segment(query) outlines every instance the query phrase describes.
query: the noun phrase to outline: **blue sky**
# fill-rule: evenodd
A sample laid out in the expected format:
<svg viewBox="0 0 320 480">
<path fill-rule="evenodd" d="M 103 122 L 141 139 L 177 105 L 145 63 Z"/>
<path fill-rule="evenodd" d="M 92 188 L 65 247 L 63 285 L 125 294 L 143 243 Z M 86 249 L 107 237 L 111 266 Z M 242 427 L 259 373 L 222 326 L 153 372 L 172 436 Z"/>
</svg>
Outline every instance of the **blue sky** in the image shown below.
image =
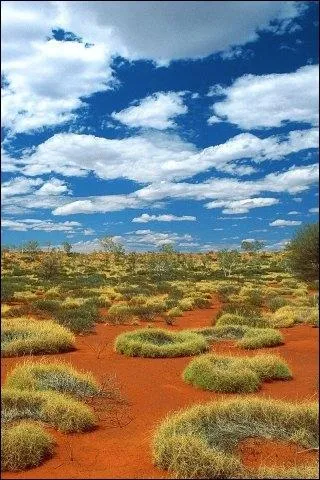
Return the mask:
<svg viewBox="0 0 320 480">
<path fill-rule="evenodd" d="M 239 248 L 243 239 L 263 239 L 268 249 L 281 249 L 300 226 L 318 220 L 318 4 L 314 2 L 94 2 L 16 2 L 2 2 L 2 242 L 17 245 L 34 238 L 42 245 L 59 245 L 67 239 L 76 251 L 91 251 L 99 248 L 99 238 L 111 234 L 129 250 L 153 250 L 171 242 L 181 251 L 204 251 L 225 248 Z"/>
</svg>

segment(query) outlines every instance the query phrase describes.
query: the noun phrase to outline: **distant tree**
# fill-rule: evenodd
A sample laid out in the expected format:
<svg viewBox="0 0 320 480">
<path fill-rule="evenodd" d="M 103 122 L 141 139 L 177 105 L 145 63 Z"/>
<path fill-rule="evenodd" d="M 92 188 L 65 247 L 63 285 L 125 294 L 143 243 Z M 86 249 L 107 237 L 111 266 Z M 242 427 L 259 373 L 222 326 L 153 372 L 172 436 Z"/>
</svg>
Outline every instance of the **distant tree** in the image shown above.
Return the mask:
<svg viewBox="0 0 320 480">
<path fill-rule="evenodd" d="M 229 277 L 235 269 L 236 268 L 241 264 L 241 257 L 240 253 L 236 250 L 231 250 L 223 249 L 217 253 L 217 257 L 218 263 L 219 266 L 224 273 L 224 275 Z"/>
<path fill-rule="evenodd" d="M 162 253 L 172 254 L 176 253 L 176 251 L 173 244 L 171 243 L 167 243 L 169 244 L 164 244 L 160 246 L 159 251 Z"/>
<path fill-rule="evenodd" d="M 293 273 L 298 277 L 305 281 L 313 281 L 318 279 L 319 273 L 319 223 L 307 224 L 300 229 L 286 247 L 286 251 L 288 255 L 288 263 Z"/>
<path fill-rule="evenodd" d="M 106 236 L 100 239 L 100 243 L 105 252 L 113 255 L 116 261 L 118 261 L 125 255 L 125 251 L 124 246 L 120 243 L 115 241 L 113 237 L 111 236 Z"/>
<path fill-rule="evenodd" d="M 53 279 L 57 277 L 61 274 L 62 268 L 61 260 L 60 259 L 59 255 L 55 252 L 49 252 L 51 253 L 46 253 L 44 257 L 42 258 L 38 273 L 40 277 L 49 280 Z"/>
<path fill-rule="evenodd" d="M 68 255 L 70 255 L 72 249 L 72 245 L 68 242 L 66 241 L 62 243 L 62 247 L 64 252 Z"/>
<path fill-rule="evenodd" d="M 32 240 L 27 242 L 22 246 L 22 251 L 26 253 L 34 253 L 39 251 L 39 246 L 40 248 L 38 241 Z"/>
<path fill-rule="evenodd" d="M 254 253 L 260 251 L 265 245 L 266 244 L 262 241 L 256 240 L 251 241 L 247 240 L 243 240 L 241 244 L 241 248 L 246 252 Z"/>
</svg>

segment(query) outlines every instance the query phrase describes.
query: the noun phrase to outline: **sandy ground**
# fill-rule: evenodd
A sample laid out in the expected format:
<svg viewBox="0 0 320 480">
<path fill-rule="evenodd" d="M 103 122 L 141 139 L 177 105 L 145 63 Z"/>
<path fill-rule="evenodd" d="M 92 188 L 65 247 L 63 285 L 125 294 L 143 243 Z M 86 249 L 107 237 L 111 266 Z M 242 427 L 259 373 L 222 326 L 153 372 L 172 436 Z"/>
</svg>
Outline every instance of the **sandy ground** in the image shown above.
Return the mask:
<svg viewBox="0 0 320 480">
<path fill-rule="evenodd" d="M 138 479 L 169 478 L 168 473 L 153 467 L 151 443 L 155 427 L 168 413 L 199 403 L 233 397 L 199 390 L 182 382 L 181 373 L 190 360 L 190 357 L 167 359 L 146 359 L 125 357 L 113 351 L 114 338 L 121 332 L 140 328 L 136 326 L 112 326 L 98 323 L 93 334 L 77 337 L 77 350 L 69 353 L 43 356 L 52 360 L 63 360 L 72 363 L 76 368 L 90 371 L 101 381 L 106 374 L 114 375 L 130 405 L 122 407 L 118 413 L 118 421 L 114 426 L 115 414 L 102 418 L 97 429 L 89 433 L 65 435 L 50 429 L 57 442 L 54 456 L 39 467 L 23 472 L 2 474 L 2 478 L 14 479 L 27 478 L 57 479 L 68 478 L 123 478 Z M 294 401 L 317 399 L 318 383 L 318 329 L 303 325 L 281 330 L 285 337 L 285 344 L 277 348 L 248 351 L 239 349 L 230 342 L 216 343 L 211 349 L 218 353 L 229 353 L 235 355 L 253 355 L 264 350 L 281 356 L 287 361 L 293 372 L 294 378 L 290 381 L 264 383 L 256 395 Z M 315 457 L 315 453 L 305 454 L 297 454 L 297 447 L 270 442 L 248 440 L 239 447 L 245 464 L 255 466 L 261 462 L 268 464 L 283 462 L 309 461 Z M 179 329 L 210 326 L 221 306 L 215 297 L 211 308 L 188 312 L 176 320 L 176 326 L 167 328 Z M 23 361 L 22 357 L 2 359 L 1 381 L 3 382 L 8 372 L 18 363 Z M 165 327 L 164 323 L 156 322 L 157 326 Z M 271 461 L 265 462 L 267 457 Z"/>
</svg>

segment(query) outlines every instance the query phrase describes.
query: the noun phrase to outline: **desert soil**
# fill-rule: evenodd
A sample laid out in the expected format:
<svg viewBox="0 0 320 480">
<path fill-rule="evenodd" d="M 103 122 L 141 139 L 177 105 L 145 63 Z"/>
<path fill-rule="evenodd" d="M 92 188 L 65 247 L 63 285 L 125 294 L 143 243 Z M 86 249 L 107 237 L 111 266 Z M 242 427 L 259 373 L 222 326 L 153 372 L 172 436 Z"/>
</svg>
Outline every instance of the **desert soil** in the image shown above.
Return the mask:
<svg viewBox="0 0 320 480">
<path fill-rule="evenodd" d="M 131 404 L 118 409 L 118 422 L 112 413 L 103 416 L 96 430 L 82 434 L 65 435 L 50 429 L 57 442 L 54 456 L 39 467 L 18 473 L 2 473 L 4 479 L 36 478 L 49 479 L 78 478 L 124 478 L 139 479 L 170 478 L 169 474 L 153 466 L 151 445 L 153 433 L 158 423 L 171 412 L 199 403 L 233 397 L 200 390 L 184 383 L 181 378 L 181 373 L 191 358 L 155 359 L 131 358 L 116 353 L 113 349 L 114 340 L 119 333 L 138 328 L 137 326 L 116 326 L 97 324 L 94 333 L 84 336 L 77 336 L 75 351 L 64 354 L 29 357 L 36 360 L 43 358 L 70 362 L 78 369 L 89 370 L 101 381 L 105 375 L 115 376 L 123 394 Z M 256 395 L 291 401 L 298 401 L 316 400 L 318 388 L 318 329 L 304 324 L 283 330 L 285 344 L 279 347 L 250 351 L 238 349 L 232 342 L 215 343 L 212 348 L 216 353 L 238 355 L 253 355 L 263 351 L 281 355 L 288 363 L 293 372 L 294 380 L 264 383 Z M 245 465 L 255 467 L 261 464 L 293 464 L 300 460 L 310 462 L 317 454 L 299 454 L 296 446 L 250 439 L 238 446 Z M 221 306 L 220 302 L 214 296 L 211 308 L 187 312 L 176 320 L 174 327 L 167 327 L 175 330 L 210 326 Z M 21 358 L 3 358 L 1 377 L 2 382 L 13 367 L 25 359 Z M 164 323 L 156 322 L 156 326 L 165 327 Z"/>
</svg>

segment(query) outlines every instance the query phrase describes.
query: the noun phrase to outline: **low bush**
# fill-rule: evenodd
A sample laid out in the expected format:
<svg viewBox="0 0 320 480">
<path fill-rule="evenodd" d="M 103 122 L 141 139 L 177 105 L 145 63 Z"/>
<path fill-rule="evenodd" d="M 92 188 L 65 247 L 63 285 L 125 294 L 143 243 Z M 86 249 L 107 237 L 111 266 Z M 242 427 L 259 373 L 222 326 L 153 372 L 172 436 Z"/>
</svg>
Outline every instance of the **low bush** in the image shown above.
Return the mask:
<svg viewBox="0 0 320 480">
<path fill-rule="evenodd" d="M 273 312 L 274 312 L 280 308 L 285 306 L 289 304 L 290 302 L 290 301 L 280 296 L 276 296 L 269 298 L 266 303 L 266 306 Z"/>
<path fill-rule="evenodd" d="M 270 328 L 250 328 L 245 332 L 243 337 L 237 342 L 237 346 L 247 349 L 254 349 L 267 347 L 271 347 L 281 345 L 285 342 L 282 334 L 278 330 Z"/>
<path fill-rule="evenodd" d="M 99 394 L 99 386 L 92 375 L 86 372 L 80 372 L 76 370 L 70 365 L 60 362 L 51 363 L 43 361 L 35 363 L 26 360 L 23 364 L 18 364 L 8 375 L 5 383 L 5 387 L 10 388 L 26 390 L 33 390 L 40 391 L 53 390 L 61 393 L 68 394 L 78 397 L 87 397 Z"/>
<path fill-rule="evenodd" d="M 265 318 L 257 316 L 244 316 L 233 314 L 223 314 L 216 322 L 216 326 L 229 325 L 245 325 L 254 328 L 261 328 L 266 327 L 269 325 L 267 320 Z"/>
<path fill-rule="evenodd" d="M 293 404 L 271 399 L 265 399 L 256 397 L 246 398 L 239 398 L 230 400 L 197 405 L 169 416 L 158 426 L 153 439 L 153 456 L 155 465 L 172 473 L 178 478 L 257 478 L 253 472 L 248 473 L 237 453 L 237 447 L 240 441 L 249 437 L 255 437 L 292 442 L 296 443 L 303 448 L 315 448 L 318 444 L 318 407 L 316 402 Z"/>
<path fill-rule="evenodd" d="M 129 306 L 125 304 L 115 304 L 110 307 L 108 311 L 107 318 L 108 322 L 112 323 L 113 324 L 123 324 L 128 322 L 133 319 L 134 315 L 132 307 Z"/>
<path fill-rule="evenodd" d="M 291 379 L 292 375 L 286 363 L 278 357 L 273 355 L 257 355 L 253 357 L 239 357 L 221 356 L 213 354 L 207 354 L 196 358 L 190 362 L 183 373 L 183 378 L 186 382 L 201 388 L 222 393 L 250 393 L 259 389 L 262 381 L 277 379 Z"/>
<path fill-rule="evenodd" d="M 72 308 L 62 306 L 54 313 L 54 317 L 57 322 L 64 326 L 68 328 L 75 333 L 83 333 L 91 331 L 95 323 L 100 321 L 100 316 L 97 306 L 85 304 Z"/>
<path fill-rule="evenodd" d="M 193 355 L 203 352 L 208 349 L 208 344 L 204 337 L 188 331 L 172 332 L 167 330 L 150 328 L 152 329 L 141 329 L 121 334 L 116 338 L 115 345 L 115 350 L 120 353 L 130 356 L 153 357 L 173 357 Z"/>
<path fill-rule="evenodd" d="M 54 443 L 52 437 L 40 426 L 35 423 L 28 421 L 24 421 L 10 427 L 3 426 L 1 434 L 1 471 L 10 471 L 14 472 L 38 466 L 47 458 L 52 455 Z"/>
<path fill-rule="evenodd" d="M 11 356 L 28 355 L 63 352 L 72 350 L 75 345 L 75 339 L 73 334 L 65 328 L 51 321 L 34 321 L 24 318 L 2 319 L 1 340 L 1 355 L 6 357 Z"/>
<path fill-rule="evenodd" d="M 168 317 L 172 318 L 182 316 L 183 312 L 179 307 L 174 307 L 167 311 L 167 313 Z"/>
<path fill-rule="evenodd" d="M 81 432 L 93 429 L 96 424 L 96 420 L 93 411 L 86 405 L 68 395 L 58 393 L 52 390 L 40 391 L 26 389 L 8 388 L 2 388 L 1 397 L 2 419 L 5 425 L 10 423 L 28 419 L 40 421 L 46 423 L 62 432 L 68 433 L 75 432 Z"/>
<path fill-rule="evenodd" d="M 272 326 L 280 328 L 283 327 L 289 327 L 295 324 L 304 323 L 312 325 L 317 326 L 319 322 L 319 313 L 318 308 L 314 307 L 290 306 L 286 306 L 280 308 L 270 317 L 269 322 Z"/>
</svg>

